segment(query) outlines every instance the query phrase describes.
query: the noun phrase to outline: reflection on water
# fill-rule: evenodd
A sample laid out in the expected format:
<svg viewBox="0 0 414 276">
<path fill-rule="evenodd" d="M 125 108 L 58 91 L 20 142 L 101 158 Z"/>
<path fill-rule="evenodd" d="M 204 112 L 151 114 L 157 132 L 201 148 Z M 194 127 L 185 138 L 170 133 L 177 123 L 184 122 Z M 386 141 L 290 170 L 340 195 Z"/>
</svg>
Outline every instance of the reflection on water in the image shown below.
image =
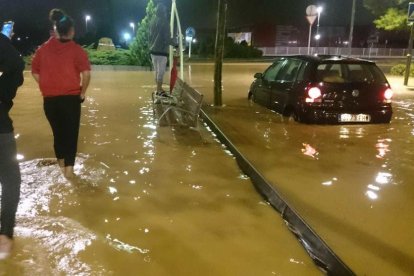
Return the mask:
<svg viewBox="0 0 414 276">
<path fill-rule="evenodd" d="M 315 159 L 317 159 L 317 155 L 319 154 L 317 150 L 310 145 L 305 143 L 303 143 L 303 147 L 302 152 L 304 155 L 309 156 Z"/>
<path fill-rule="evenodd" d="M 8 275 L 320 275 L 318 271 L 291 233 L 286 228 L 283 221 L 255 191 L 248 177 L 241 174 L 232 156 L 203 129 L 201 136 L 188 129 L 159 128 L 155 124 L 150 99 L 152 74 L 148 72 L 95 72 L 87 99 L 83 105 L 78 154 L 75 169 L 77 176 L 72 182 L 62 177 L 60 170 L 53 157 L 51 131 L 43 114 L 41 98 L 34 92 L 36 85 L 29 77 L 18 96 L 12 114 L 18 134 L 18 150 L 21 158 L 22 192 L 16 231 L 16 247 L 10 260 L 0 263 L 0 275 L 4 272 Z"/>
<path fill-rule="evenodd" d="M 223 97 L 227 107 L 220 110 L 209 109 L 208 112 L 234 143 L 242 152 L 278 189 L 299 212 L 357 274 L 366 275 L 414 275 L 414 246 L 412 225 L 414 202 L 409 195 L 414 194 L 414 188 L 411 184 L 414 167 L 414 112 L 414 102 L 412 91 L 397 93 L 392 124 L 381 125 L 329 125 L 325 126 L 298 124 L 247 100 L 247 91 L 255 72 L 262 72 L 267 65 L 227 65 L 224 70 L 228 75 L 224 81 L 226 92 Z M 205 90 L 212 89 L 211 84 L 202 77 L 210 69 L 193 67 L 192 83 L 203 86 Z"/>
<path fill-rule="evenodd" d="M 378 149 L 378 154 L 375 156 L 380 159 L 384 159 L 387 153 L 390 152 L 389 146 L 392 141 L 391 139 L 379 139 L 377 144 L 376 145 L 377 151 Z"/>
</svg>

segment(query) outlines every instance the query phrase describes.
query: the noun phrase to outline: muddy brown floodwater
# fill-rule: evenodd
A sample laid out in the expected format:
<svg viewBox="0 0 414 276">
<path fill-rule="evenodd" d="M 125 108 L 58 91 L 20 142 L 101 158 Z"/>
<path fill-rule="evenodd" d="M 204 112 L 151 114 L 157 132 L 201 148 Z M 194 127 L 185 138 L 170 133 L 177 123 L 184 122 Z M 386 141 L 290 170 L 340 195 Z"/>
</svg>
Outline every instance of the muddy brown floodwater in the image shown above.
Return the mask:
<svg viewBox="0 0 414 276">
<path fill-rule="evenodd" d="M 357 275 L 414 275 L 414 148 L 414 89 L 402 87 L 402 78 L 389 78 L 395 91 L 393 120 L 390 124 L 376 125 L 309 125 L 296 123 L 247 100 L 247 92 L 255 72 L 262 72 L 269 64 L 229 64 L 224 67 L 223 82 L 223 108 L 207 107 L 207 112 L 238 148 L 275 187 L 284 197 Z M 212 104 L 212 78 L 213 66 L 205 64 L 193 64 L 188 71 L 192 73 L 188 78 L 192 85 L 201 91 L 206 91 L 206 102 Z"/>
<path fill-rule="evenodd" d="M 70 183 L 63 177 L 53 159 L 51 131 L 42 110 L 42 99 L 29 73 L 25 74 L 25 85 L 20 89 L 12 114 L 14 121 L 23 181 L 16 231 L 16 246 L 10 259 L 0 263 L 0 275 L 317 275 L 321 274 L 279 216 L 255 191 L 249 179 L 240 172 L 233 157 L 203 128 L 200 133 L 180 128 L 158 127 L 154 123 L 150 93 L 153 89 L 152 74 L 148 72 L 93 72 L 93 78 L 87 100 L 83 105 L 78 157 L 75 170 L 79 177 Z M 258 124 L 245 123 L 253 129 L 267 129 L 272 122 L 263 123 L 259 119 Z M 310 165 L 317 162 L 312 159 L 305 159 Z"/>
</svg>

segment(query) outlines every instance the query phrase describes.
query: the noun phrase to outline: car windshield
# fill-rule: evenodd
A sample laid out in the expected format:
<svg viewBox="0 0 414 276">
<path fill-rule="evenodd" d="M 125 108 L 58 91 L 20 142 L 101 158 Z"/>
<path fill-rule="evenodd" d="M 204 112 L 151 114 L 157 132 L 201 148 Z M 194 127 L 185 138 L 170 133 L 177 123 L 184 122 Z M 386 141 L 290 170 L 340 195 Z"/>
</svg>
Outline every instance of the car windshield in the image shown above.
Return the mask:
<svg viewBox="0 0 414 276">
<path fill-rule="evenodd" d="M 369 83 L 386 83 L 386 79 L 384 75 L 381 71 L 375 64 L 361 63 L 334 63 L 323 63 L 318 65 L 317 70 L 317 82 L 336 83 L 360 83 L 364 82 Z"/>
</svg>

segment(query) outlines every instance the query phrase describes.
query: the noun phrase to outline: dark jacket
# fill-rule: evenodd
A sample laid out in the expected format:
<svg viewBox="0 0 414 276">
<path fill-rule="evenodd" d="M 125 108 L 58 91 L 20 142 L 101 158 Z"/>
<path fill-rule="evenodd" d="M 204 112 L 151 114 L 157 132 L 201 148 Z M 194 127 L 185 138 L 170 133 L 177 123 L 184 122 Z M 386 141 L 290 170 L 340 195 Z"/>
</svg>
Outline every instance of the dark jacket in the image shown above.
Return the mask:
<svg viewBox="0 0 414 276">
<path fill-rule="evenodd" d="M 151 21 L 149 31 L 149 43 L 150 53 L 156 55 L 167 56 L 169 52 L 169 45 L 173 45 L 170 33 L 170 28 L 168 20 L 166 17 L 162 16 L 163 17 L 156 17 Z"/>
<path fill-rule="evenodd" d="M 0 133 L 8 133 L 13 132 L 12 120 L 10 118 L 8 114 L 13 105 L 13 100 L 16 95 L 17 88 L 23 84 L 23 78 L 24 62 L 17 50 L 13 47 L 9 38 L 0 33 L 0 71 L 2 74 L 0 77 Z"/>
</svg>

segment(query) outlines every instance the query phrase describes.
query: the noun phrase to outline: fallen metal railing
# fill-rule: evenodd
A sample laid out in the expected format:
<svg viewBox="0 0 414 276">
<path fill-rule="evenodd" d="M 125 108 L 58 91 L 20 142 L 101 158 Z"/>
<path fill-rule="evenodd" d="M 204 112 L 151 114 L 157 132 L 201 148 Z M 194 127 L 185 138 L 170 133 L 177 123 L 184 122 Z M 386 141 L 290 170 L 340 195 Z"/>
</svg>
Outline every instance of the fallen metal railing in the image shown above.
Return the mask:
<svg viewBox="0 0 414 276">
<path fill-rule="evenodd" d="M 206 113 L 204 110 L 201 110 L 201 117 L 210 129 L 214 132 L 217 137 L 228 149 L 235 157 L 241 169 L 251 180 L 257 190 L 271 205 L 275 209 L 280 213 L 292 233 L 296 236 L 317 266 L 329 275 L 341 276 L 356 275 L 333 251 L 316 233 L 304 220 L 287 202 L 274 187 L 240 152 L 230 140 L 220 129 Z"/>
</svg>

